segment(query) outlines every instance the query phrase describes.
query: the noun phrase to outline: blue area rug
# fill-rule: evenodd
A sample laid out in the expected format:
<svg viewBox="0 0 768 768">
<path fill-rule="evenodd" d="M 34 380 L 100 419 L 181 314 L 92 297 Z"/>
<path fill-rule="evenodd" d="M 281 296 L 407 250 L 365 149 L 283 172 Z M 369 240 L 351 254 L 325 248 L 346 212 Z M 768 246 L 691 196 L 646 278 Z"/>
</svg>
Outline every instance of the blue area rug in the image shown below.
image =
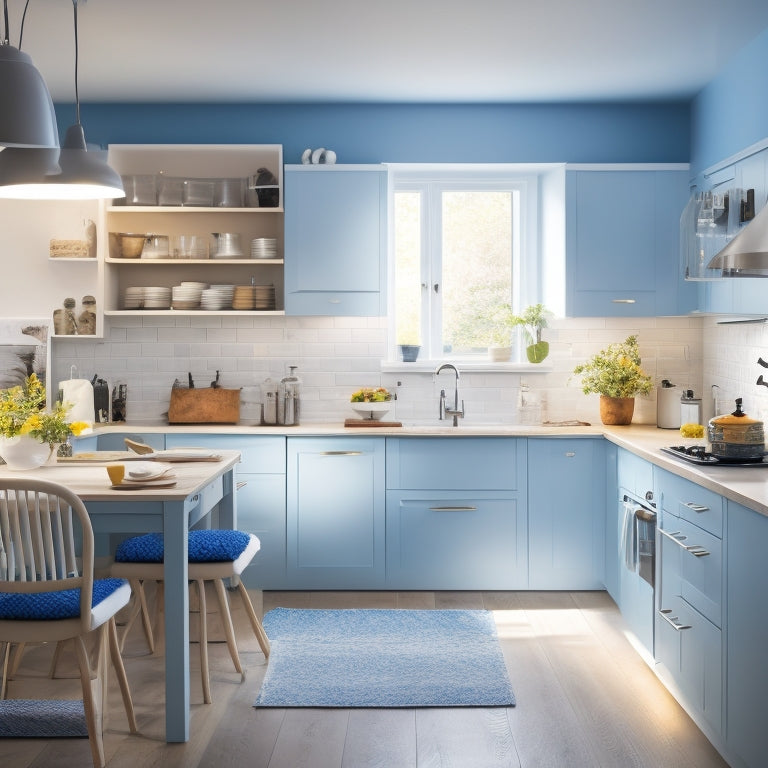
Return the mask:
<svg viewBox="0 0 768 768">
<path fill-rule="evenodd" d="M 0 738 L 88 738 L 82 700 L 36 700 L 6 699 L 0 701 Z"/>
<path fill-rule="evenodd" d="M 307 610 L 276 608 L 265 615 L 263 624 L 271 643 L 271 652 L 264 680 L 254 707 L 435 707 L 514 706 L 515 702 L 492 615 L 489 611 L 445 610 Z"/>
</svg>

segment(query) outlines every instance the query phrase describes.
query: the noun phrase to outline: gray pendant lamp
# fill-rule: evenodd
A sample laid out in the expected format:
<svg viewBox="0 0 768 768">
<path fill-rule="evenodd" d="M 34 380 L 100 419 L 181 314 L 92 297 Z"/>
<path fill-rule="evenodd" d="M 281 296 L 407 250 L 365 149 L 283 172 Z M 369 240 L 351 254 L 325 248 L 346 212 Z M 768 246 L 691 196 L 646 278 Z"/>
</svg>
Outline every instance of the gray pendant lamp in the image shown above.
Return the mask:
<svg viewBox="0 0 768 768">
<path fill-rule="evenodd" d="M 78 0 L 72 0 L 74 13 L 76 123 L 68 128 L 61 149 L 54 155 L 39 149 L 7 149 L 0 152 L 0 198 L 77 200 L 84 199 L 111 199 L 125 196 L 121 178 L 106 162 L 106 153 L 100 150 L 88 150 L 82 125 L 80 121 L 80 107 L 78 85 L 78 56 L 79 50 L 77 12 Z"/>
<path fill-rule="evenodd" d="M 7 0 L 3 0 L 4 20 L 4 35 L 0 43 L 0 147 L 59 147 L 59 142 L 55 113 L 51 97 L 43 78 L 33 64 L 30 56 L 10 44 Z"/>
</svg>

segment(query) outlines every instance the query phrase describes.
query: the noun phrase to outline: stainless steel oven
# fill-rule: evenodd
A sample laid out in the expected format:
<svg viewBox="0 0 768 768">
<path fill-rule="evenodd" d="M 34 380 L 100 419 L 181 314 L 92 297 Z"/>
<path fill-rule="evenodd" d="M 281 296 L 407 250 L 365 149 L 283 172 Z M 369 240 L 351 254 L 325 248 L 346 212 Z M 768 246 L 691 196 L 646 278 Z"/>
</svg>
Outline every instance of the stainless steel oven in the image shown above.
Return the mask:
<svg viewBox="0 0 768 768">
<path fill-rule="evenodd" d="M 621 501 L 620 562 L 620 606 L 624 619 L 640 644 L 652 655 L 654 648 L 654 595 L 656 548 L 656 531 L 657 515 L 652 491 L 648 491 L 643 499 L 625 493 Z"/>
</svg>

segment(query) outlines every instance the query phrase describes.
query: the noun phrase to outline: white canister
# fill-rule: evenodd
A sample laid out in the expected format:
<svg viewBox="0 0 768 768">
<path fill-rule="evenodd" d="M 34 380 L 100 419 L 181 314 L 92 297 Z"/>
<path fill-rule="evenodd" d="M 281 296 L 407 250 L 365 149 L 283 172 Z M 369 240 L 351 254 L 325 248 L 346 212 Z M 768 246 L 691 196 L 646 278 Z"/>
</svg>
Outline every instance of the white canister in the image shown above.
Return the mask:
<svg viewBox="0 0 768 768">
<path fill-rule="evenodd" d="M 71 379 L 58 382 L 62 402 L 70 407 L 67 417 L 69 421 L 83 421 L 92 424 L 94 420 L 94 392 L 92 383 L 84 379 Z"/>
<path fill-rule="evenodd" d="M 666 379 L 663 379 L 657 390 L 657 427 L 665 429 L 678 429 L 681 425 L 680 390 Z"/>
<path fill-rule="evenodd" d="M 702 412 L 702 405 L 701 398 L 695 398 L 693 390 L 685 390 L 680 400 L 680 424 L 686 424 L 690 423 L 697 424 L 701 424 Z"/>
</svg>

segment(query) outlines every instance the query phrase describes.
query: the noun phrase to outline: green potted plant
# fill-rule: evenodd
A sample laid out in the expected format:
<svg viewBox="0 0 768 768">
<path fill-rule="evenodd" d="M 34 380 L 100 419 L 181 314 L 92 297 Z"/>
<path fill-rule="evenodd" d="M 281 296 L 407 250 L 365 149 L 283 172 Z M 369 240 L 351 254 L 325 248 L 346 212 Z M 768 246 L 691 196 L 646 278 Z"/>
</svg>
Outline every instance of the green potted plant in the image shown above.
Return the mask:
<svg viewBox="0 0 768 768">
<path fill-rule="evenodd" d="M 545 308 L 543 304 L 539 303 L 527 307 L 521 314 L 517 315 L 512 314 L 509 319 L 512 326 L 523 326 L 528 342 L 526 349 L 527 360 L 532 363 L 541 363 L 549 354 L 549 343 L 542 340 L 542 329 L 547 327 L 549 318 L 552 313 Z"/>
<path fill-rule="evenodd" d="M 398 344 L 403 362 L 414 362 L 417 360 L 420 350 L 420 345 L 418 337 L 414 334 L 403 334 L 399 339 Z"/>
<path fill-rule="evenodd" d="M 584 363 L 574 367 L 574 374 L 581 376 L 582 391 L 586 394 L 595 393 L 600 394 L 600 415 L 604 424 L 623 425 L 631 423 L 634 407 L 634 397 L 639 394 L 648 394 L 652 387 L 651 377 L 642 370 L 636 335 L 631 335 L 624 342 L 611 344 Z"/>
</svg>

